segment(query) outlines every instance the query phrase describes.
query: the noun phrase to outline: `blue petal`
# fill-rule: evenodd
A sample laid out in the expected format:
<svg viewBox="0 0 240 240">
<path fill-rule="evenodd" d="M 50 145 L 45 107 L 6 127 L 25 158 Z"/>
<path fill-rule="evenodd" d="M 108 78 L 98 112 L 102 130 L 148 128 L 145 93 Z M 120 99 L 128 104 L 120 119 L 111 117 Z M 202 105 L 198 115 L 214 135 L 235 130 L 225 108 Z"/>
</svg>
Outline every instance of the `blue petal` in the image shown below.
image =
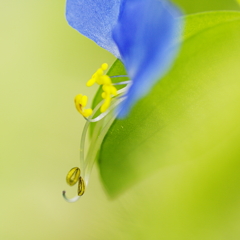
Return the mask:
<svg viewBox="0 0 240 240">
<path fill-rule="evenodd" d="M 67 0 L 66 9 L 66 17 L 69 24 L 71 26 L 77 30 L 82 34 L 96 42 L 100 46 L 111 52 L 111 53 L 117 57 L 119 57 L 119 52 L 117 47 L 115 43 L 112 38 L 112 28 L 116 25 L 119 13 L 120 6 L 121 0 Z"/>
<path fill-rule="evenodd" d="M 127 94 L 127 97 L 120 107 L 121 111 L 118 117 L 122 118 L 126 116 L 132 107 L 137 101 L 148 93 L 156 82 L 169 70 L 177 54 L 180 45 L 175 43 L 177 35 L 181 32 L 179 28 L 181 20 L 175 18 L 180 16 L 180 11 L 167 1 L 153 0 L 125 0 L 122 4 L 120 13 L 118 23 L 113 30 L 113 38 L 117 45 L 121 56 L 121 58 L 132 81 L 132 84 Z"/>
</svg>

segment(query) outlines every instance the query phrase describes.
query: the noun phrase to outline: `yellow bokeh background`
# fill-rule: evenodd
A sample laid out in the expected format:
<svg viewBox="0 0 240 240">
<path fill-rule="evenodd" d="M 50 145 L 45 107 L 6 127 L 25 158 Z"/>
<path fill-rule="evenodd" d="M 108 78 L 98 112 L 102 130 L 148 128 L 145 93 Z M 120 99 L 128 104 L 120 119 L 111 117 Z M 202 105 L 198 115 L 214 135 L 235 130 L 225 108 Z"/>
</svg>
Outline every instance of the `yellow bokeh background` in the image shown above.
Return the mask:
<svg viewBox="0 0 240 240">
<path fill-rule="evenodd" d="M 0 239 L 79 239 L 80 234 L 85 239 L 92 234 L 93 229 L 97 230 L 99 224 L 104 225 L 101 216 L 107 214 L 104 209 L 108 208 L 107 199 L 98 180 L 97 173 L 93 174 L 92 183 L 89 189 L 88 197 L 76 204 L 69 204 L 64 201 L 60 192 L 68 187 L 65 182 L 66 173 L 70 168 L 79 164 L 79 148 L 80 136 L 84 121 L 75 109 L 73 101 L 75 95 L 82 92 L 92 96 L 96 89 L 89 89 L 84 84 L 103 61 L 111 64 L 114 60 L 113 56 L 69 27 L 64 17 L 65 5 L 65 0 L 57 1 L 9 1 L 0 2 L 1 36 L 0 43 L 1 51 L 1 85 L 0 89 L 1 109 L 1 149 L 0 153 L 1 159 L 0 176 L 1 180 L 0 217 Z M 68 191 L 69 195 L 75 194 L 76 189 Z"/>
<path fill-rule="evenodd" d="M 1 191 L 0 204 L 0 239 L 6 240 L 79 239 L 87 240 L 136 239 L 159 239 L 158 233 L 160 227 L 162 239 L 207 239 L 211 240 L 238 239 L 239 234 L 240 214 L 239 196 L 235 190 L 230 201 L 226 196 L 227 189 L 222 192 L 215 188 L 222 177 L 222 170 L 227 168 L 226 173 L 230 175 L 238 165 L 236 160 L 229 164 L 223 161 L 215 170 L 216 162 L 189 163 L 164 169 L 137 185 L 117 199 L 110 201 L 100 181 L 97 168 L 93 171 L 87 193 L 80 201 L 74 204 L 65 203 L 60 192 L 65 189 L 71 197 L 75 194 L 76 188 L 70 189 L 65 182 L 65 176 L 70 168 L 79 165 L 79 143 L 84 121 L 74 108 L 73 99 L 76 94 L 84 93 L 92 98 L 96 90 L 87 88 L 85 83 L 102 62 L 111 64 L 115 60 L 112 55 L 69 27 L 64 16 L 65 0 L 39 1 L 22 0 L 24 1 L 9 0 L 0 2 L 1 53 L 0 90 L 1 113 L 0 186 Z M 215 180 L 208 187 L 213 171 Z M 234 188 L 235 184 L 228 183 L 227 187 Z M 215 205 L 219 196 L 219 206 Z M 206 196 L 212 195 L 211 200 Z"/>
</svg>

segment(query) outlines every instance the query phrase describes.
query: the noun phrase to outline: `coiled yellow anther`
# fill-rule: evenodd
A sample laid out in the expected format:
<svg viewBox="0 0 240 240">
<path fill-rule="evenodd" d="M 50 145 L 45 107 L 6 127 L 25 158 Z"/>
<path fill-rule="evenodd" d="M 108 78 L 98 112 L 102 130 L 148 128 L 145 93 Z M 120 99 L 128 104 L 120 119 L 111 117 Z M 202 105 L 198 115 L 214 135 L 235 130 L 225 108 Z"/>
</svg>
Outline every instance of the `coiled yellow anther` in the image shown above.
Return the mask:
<svg viewBox="0 0 240 240">
<path fill-rule="evenodd" d="M 82 177 L 79 177 L 78 188 L 78 196 L 82 196 L 84 194 L 85 190 L 85 183 Z"/>
<path fill-rule="evenodd" d="M 68 173 L 66 177 L 66 182 L 71 186 L 75 185 L 79 179 L 80 175 L 80 173 L 81 173 L 79 168 L 77 167 L 75 167 L 71 169 Z"/>
<path fill-rule="evenodd" d="M 87 96 L 80 94 L 78 94 L 75 98 L 74 100 L 76 108 L 80 114 L 84 116 L 85 117 L 89 117 L 92 113 L 92 109 L 84 109 L 84 108 L 87 104 L 88 99 Z"/>
<path fill-rule="evenodd" d="M 80 196 L 82 196 L 85 192 L 85 187 L 86 189 L 85 183 L 82 177 L 80 176 L 81 172 L 79 168 L 77 167 L 73 167 L 68 173 L 66 177 L 66 180 L 69 185 L 72 186 L 76 184 L 78 181 L 78 188 L 77 192 L 78 196 L 71 199 L 67 198 L 66 195 L 66 191 L 63 191 L 63 197 L 64 197 L 66 201 L 70 202 L 74 202 L 78 200 Z"/>
</svg>

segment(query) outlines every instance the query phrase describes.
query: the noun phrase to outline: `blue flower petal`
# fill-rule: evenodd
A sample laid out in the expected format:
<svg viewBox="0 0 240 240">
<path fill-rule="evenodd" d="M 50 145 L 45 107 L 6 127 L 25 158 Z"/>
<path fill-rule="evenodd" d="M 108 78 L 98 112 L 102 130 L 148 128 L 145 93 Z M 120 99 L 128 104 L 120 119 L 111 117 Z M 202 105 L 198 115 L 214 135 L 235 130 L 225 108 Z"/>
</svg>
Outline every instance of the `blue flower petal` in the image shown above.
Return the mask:
<svg viewBox="0 0 240 240">
<path fill-rule="evenodd" d="M 112 28 L 116 25 L 118 18 L 121 0 L 67 0 L 66 9 L 66 17 L 69 24 L 71 26 L 77 30 L 82 34 L 96 42 L 100 46 L 104 48 L 110 52 L 114 55 L 119 58 L 119 52 L 117 47 L 115 43 L 112 38 Z"/>
<path fill-rule="evenodd" d="M 125 0 L 122 4 L 120 13 L 118 23 L 113 30 L 113 38 L 117 45 L 121 56 L 121 58 L 132 81 L 132 84 L 127 94 L 127 97 L 120 107 L 121 110 L 118 117 L 122 118 L 126 116 L 132 107 L 137 101 L 148 93 L 156 82 L 169 70 L 177 54 L 180 45 L 175 43 L 177 36 L 180 32 L 179 28 L 181 24 L 181 20 L 175 18 L 180 16 L 180 11 L 167 1 L 153 0 Z"/>
</svg>

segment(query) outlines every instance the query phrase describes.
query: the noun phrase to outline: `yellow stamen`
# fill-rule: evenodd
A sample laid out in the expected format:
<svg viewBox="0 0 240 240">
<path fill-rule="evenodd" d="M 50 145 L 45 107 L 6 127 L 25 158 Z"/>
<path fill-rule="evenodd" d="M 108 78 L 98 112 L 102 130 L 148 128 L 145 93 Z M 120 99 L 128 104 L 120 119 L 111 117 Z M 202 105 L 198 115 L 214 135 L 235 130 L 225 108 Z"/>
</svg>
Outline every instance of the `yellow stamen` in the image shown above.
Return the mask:
<svg viewBox="0 0 240 240">
<path fill-rule="evenodd" d="M 88 99 L 87 96 L 83 95 L 82 98 L 82 107 L 85 107 L 87 104 Z"/>
<path fill-rule="evenodd" d="M 75 185 L 77 182 L 80 176 L 80 169 L 77 167 L 75 167 L 71 169 L 68 173 L 66 177 L 66 182 L 71 186 Z"/>
<path fill-rule="evenodd" d="M 115 96 L 117 95 L 117 89 L 113 86 L 111 84 L 110 89 L 110 93 Z"/>
<path fill-rule="evenodd" d="M 76 108 L 81 115 L 85 117 L 89 117 L 92 113 L 92 109 L 84 109 L 84 108 L 87 104 L 88 99 L 87 96 L 80 94 L 78 94 L 75 98 L 74 100 Z"/>
<path fill-rule="evenodd" d="M 91 79 L 87 81 L 86 85 L 89 87 L 95 84 L 96 83 L 103 86 L 102 87 L 103 92 L 101 96 L 105 100 L 100 110 L 102 113 L 106 111 L 110 105 L 112 96 L 116 96 L 117 94 L 117 90 L 112 84 L 111 78 L 107 75 L 104 74 L 104 71 L 106 71 L 108 67 L 108 63 L 103 63 L 99 69 L 93 74 Z M 80 114 L 81 114 L 85 117 L 89 117 L 92 113 L 92 109 L 84 109 L 84 108 L 87 104 L 87 96 L 85 96 L 80 94 L 75 97 L 75 105 Z"/>
<path fill-rule="evenodd" d="M 111 87 L 108 85 L 103 85 L 102 89 L 106 94 L 110 94 L 111 90 Z"/>
<path fill-rule="evenodd" d="M 103 104 L 100 109 L 100 110 L 102 113 L 106 111 L 110 105 L 111 101 L 111 96 L 109 95 L 107 95 Z"/>
<path fill-rule="evenodd" d="M 110 77 L 106 75 L 105 75 L 103 76 L 102 77 L 102 83 L 103 81 L 102 85 L 103 84 L 111 85 L 112 84 L 111 81 Z"/>
<path fill-rule="evenodd" d="M 106 92 L 103 92 L 101 95 L 104 100 L 108 95 Z"/>
<path fill-rule="evenodd" d="M 108 66 L 108 64 L 107 63 L 103 63 L 101 66 L 101 67 L 103 70 L 107 70 Z"/>
<path fill-rule="evenodd" d="M 89 87 L 93 85 L 94 83 L 98 83 L 100 85 L 104 84 L 103 83 L 103 79 L 104 79 L 106 75 L 104 75 L 104 71 L 108 68 L 108 64 L 107 63 L 103 63 L 99 69 L 97 69 L 97 71 L 93 74 L 91 79 L 88 81 L 86 85 Z"/>
<path fill-rule="evenodd" d="M 85 183 L 83 179 L 81 178 L 83 177 L 79 177 L 78 188 L 78 196 L 82 196 L 84 194 L 85 190 Z"/>
<path fill-rule="evenodd" d="M 90 87 L 90 86 L 94 85 L 95 81 L 95 78 L 91 78 L 86 84 L 86 86 Z"/>
</svg>

